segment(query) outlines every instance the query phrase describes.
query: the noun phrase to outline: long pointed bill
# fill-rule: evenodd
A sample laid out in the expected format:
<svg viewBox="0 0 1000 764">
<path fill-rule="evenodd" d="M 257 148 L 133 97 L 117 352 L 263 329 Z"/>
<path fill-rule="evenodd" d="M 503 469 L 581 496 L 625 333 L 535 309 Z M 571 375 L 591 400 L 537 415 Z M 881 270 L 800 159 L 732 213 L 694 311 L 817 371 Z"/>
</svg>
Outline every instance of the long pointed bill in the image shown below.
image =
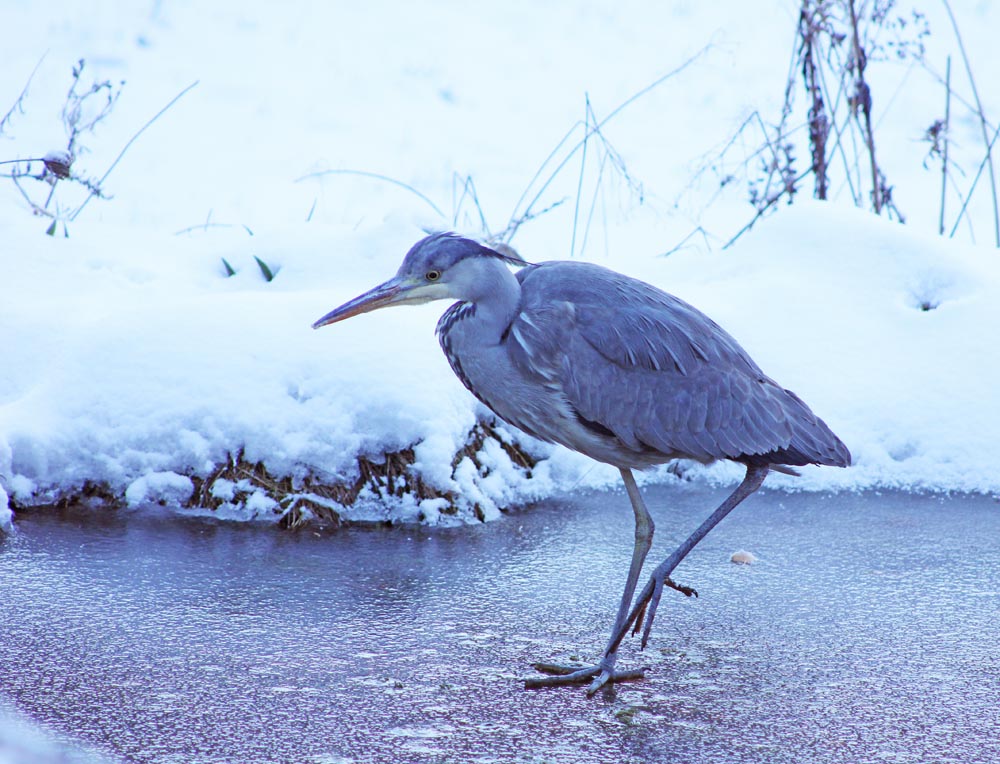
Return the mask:
<svg viewBox="0 0 1000 764">
<path fill-rule="evenodd" d="M 353 299 L 328 313 L 314 323 L 312 327 L 316 329 L 367 312 L 395 304 L 401 293 L 405 294 L 405 290 L 395 278 L 384 283 Z"/>
</svg>

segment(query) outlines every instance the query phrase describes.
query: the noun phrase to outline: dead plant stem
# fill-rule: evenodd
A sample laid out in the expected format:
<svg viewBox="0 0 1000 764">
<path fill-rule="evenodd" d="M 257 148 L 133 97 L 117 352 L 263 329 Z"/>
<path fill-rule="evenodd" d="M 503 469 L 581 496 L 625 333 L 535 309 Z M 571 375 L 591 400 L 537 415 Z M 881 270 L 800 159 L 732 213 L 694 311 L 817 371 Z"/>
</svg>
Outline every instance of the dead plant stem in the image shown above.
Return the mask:
<svg viewBox="0 0 1000 764">
<path fill-rule="evenodd" d="M 949 234 L 949 238 L 953 237 L 962 218 L 965 214 L 969 203 L 973 195 L 974 190 L 986 167 L 991 165 L 990 158 L 992 149 L 1000 135 L 1000 127 L 998 127 L 991 140 L 988 141 L 986 154 L 981 162 L 961 208 L 958 216 Z"/>
<path fill-rule="evenodd" d="M 992 158 L 992 148 L 995 137 L 992 142 L 989 137 L 985 115 L 976 85 L 971 66 L 957 22 L 951 8 L 949 0 L 942 0 L 943 4 L 950 19 L 959 47 L 975 101 L 986 154 L 984 161 L 989 173 L 993 205 L 995 245 L 1000 248 L 1000 206 L 998 202 L 997 189 Z M 973 194 L 970 188 L 969 197 Z"/>
<path fill-rule="evenodd" d="M 872 180 L 872 197 L 875 214 L 881 214 L 882 204 L 882 193 L 878 165 L 876 160 L 874 140 L 871 118 L 871 98 L 870 89 L 865 79 L 864 74 L 866 63 L 866 55 L 860 41 L 858 22 L 854 0 L 847 0 L 851 17 L 852 37 L 855 60 L 856 73 L 856 96 L 859 100 L 864 118 L 864 131 L 866 144 L 869 155 Z"/>
<path fill-rule="evenodd" d="M 939 234 L 944 235 L 945 217 L 946 195 L 948 176 L 948 137 L 950 125 L 950 114 L 951 92 L 950 82 L 951 68 L 951 57 L 950 54 L 947 58 L 945 83 L 946 95 L 945 116 L 942 131 L 943 146 L 942 153 L 942 177 L 939 218 Z"/>
<path fill-rule="evenodd" d="M 129 140 L 104 174 L 94 186 L 99 189 L 103 183 L 120 161 L 128 150 L 139 137 L 143 133 L 182 97 L 200 83 L 196 80 L 185 88 L 172 99 L 138 130 Z M 92 189 L 90 193 L 76 210 L 68 218 L 73 222 L 91 200 L 97 193 Z"/>
</svg>

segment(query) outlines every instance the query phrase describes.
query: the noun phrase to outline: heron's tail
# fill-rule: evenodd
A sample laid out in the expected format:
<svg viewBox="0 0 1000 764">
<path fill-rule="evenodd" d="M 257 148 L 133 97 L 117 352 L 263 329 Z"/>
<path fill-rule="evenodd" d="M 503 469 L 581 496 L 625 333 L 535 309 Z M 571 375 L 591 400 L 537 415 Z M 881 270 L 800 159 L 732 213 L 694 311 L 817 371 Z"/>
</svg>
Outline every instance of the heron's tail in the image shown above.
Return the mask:
<svg viewBox="0 0 1000 764">
<path fill-rule="evenodd" d="M 792 438 L 789 445 L 764 454 L 755 455 L 746 460 L 748 464 L 767 464 L 772 470 L 789 474 L 799 474 L 790 467 L 813 464 L 840 467 L 849 467 L 852 462 L 851 453 L 843 441 L 793 392 L 785 390 L 788 396 L 789 419 L 792 425 Z"/>
</svg>

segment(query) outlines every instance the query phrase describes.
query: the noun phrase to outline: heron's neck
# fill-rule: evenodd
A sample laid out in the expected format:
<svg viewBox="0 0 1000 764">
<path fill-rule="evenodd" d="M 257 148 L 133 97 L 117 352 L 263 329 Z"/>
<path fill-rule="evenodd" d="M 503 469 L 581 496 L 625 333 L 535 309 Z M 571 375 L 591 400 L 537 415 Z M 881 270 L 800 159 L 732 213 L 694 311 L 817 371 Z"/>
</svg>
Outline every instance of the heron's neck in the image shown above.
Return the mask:
<svg viewBox="0 0 1000 764">
<path fill-rule="evenodd" d="M 489 332 L 489 338 L 499 342 L 503 334 L 514 318 L 519 308 L 521 296 L 521 286 L 516 277 L 502 261 L 491 259 L 485 263 L 467 300 L 475 305 L 475 318 L 482 332 Z"/>
</svg>

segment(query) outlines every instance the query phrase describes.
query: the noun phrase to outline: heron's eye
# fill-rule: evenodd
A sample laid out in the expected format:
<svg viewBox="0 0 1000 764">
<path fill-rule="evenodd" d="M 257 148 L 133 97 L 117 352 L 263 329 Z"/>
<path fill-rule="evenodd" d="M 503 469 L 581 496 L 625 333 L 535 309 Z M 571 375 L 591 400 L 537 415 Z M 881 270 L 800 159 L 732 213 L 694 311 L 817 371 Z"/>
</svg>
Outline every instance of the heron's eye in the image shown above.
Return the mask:
<svg viewBox="0 0 1000 764">
<path fill-rule="evenodd" d="M 425 277 L 427 281 L 432 282 L 439 280 L 441 276 L 441 272 L 437 270 L 431 270 L 426 273 Z"/>
</svg>

